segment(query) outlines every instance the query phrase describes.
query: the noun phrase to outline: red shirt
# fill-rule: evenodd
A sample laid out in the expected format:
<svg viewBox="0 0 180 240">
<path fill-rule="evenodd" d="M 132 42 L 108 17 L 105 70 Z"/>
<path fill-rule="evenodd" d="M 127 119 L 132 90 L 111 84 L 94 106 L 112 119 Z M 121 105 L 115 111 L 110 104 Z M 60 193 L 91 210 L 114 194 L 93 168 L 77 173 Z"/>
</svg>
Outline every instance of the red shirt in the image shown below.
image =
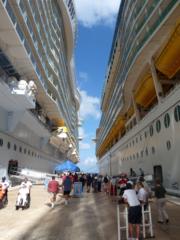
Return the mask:
<svg viewBox="0 0 180 240">
<path fill-rule="evenodd" d="M 122 178 L 119 180 L 119 184 L 120 188 L 122 188 L 126 187 L 127 183 L 128 180 L 126 178 Z"/>
<path fill-rule="evenodd" d="M 51 180 L 48 184 L 48 192 L 57 193 L 59 192 L 59 183 L 55 180 Z"/>
</svg>

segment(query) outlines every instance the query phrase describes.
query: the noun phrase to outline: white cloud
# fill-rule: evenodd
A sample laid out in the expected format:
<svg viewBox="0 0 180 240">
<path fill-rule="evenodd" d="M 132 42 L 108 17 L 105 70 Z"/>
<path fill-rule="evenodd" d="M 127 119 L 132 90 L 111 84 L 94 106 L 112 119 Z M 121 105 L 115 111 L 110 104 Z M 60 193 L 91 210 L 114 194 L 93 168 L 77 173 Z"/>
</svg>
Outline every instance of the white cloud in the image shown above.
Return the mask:
<svg viewBox="0 0 180 240">
<path fill-rule="evenodd" d="M 90 144 L 89 143 L 81 142 L 80 141 L 79 146 L 81 150 L 85 150 L 90 149 Z"/>
<path fill-rule="evenodd" d="M 86 136 L 84 129 L 85 128 L 79 127 L 78 131 L 79 129 L 79 138 L 80 136 L 83 140 Z"/>
<path fill-rule="evenodd" d="M 96 97 L 90 96 L 88 95 L 86 91 L 82 90 L 80 90 L 81 100 L 80 109 L 79 114 L 81 119 L 82 118 L 83 120 L 89 117 L 94 117 L 92 118 L 99 119 L 100 117 L 100 99 Z"/>
<path fill-rule="evenodd" d="M 85 26 L 87 27 L 91 27 L 95 25 L 103 24 L 104 25 L 112 25 L 112 24 L 115 20 L 117 12 L 118 12 L 119 6 L 121 0 L 75 0 L 75 3 L 78 20 Z"/>
<path fill-rule="evenodd" d="M 98 168 L 96 157 L 92 156 L 90 156 L 86 158 L 81 160 L 79 164 L 77 165 L 80 167 L 81 171 L 90 172 L 97 172 L 99 171 Z"/>
<path fill-rule="evenodd" d="M 91 167 L 95 165 L 96 165 L 97 161 L 95 157 L 87 157 L 83 162 L 84 165 Z"/>
<path fill-rule="evenodd" d="M 85 72 L 79 72 L 79 75 L 80 79 L 84 81 L 85 82 L 87 82 L 88 78 L 88 74 Z"/>
</svg>

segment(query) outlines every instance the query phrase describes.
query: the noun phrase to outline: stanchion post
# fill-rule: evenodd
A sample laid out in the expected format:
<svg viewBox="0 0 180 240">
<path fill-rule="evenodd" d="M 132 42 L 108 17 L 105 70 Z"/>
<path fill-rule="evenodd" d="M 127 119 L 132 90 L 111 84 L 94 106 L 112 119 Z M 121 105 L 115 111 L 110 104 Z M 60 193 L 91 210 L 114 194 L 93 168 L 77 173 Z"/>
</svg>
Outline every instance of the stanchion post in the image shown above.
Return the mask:
<svg viewBox="0 0 180 240">
<path fill-rule="evenodd" d="M 145 218 L 144 205 L 142 205 L 142 220 L 143 234 L 143 238 L 147 237 L 146 236 L 145 229 Z"/>
<path fill-rule="evenodd" d="M 126 237 L 128 240 L 129 236 L 129 232 L 128 221 L 128 210 L 126 206 L 125 210 L 125 214 L 126 226 Z"/>
<path fill-rule="evenodd" d="M 117 223 L 118 227 L 118 240 L 121 240 L 121 236 L 120 225 L 120 214 L 119 205 L 117 205 L 117 219 L 118 225 Z"/>
<path fill-rule="evenodd" d="M 149 217 L 150 227 L 150 231 L 151 237 L 154 237 L 153 232 L 152 219 L 151 211 L 151 207 L 149 203 Z"/>
</svg>

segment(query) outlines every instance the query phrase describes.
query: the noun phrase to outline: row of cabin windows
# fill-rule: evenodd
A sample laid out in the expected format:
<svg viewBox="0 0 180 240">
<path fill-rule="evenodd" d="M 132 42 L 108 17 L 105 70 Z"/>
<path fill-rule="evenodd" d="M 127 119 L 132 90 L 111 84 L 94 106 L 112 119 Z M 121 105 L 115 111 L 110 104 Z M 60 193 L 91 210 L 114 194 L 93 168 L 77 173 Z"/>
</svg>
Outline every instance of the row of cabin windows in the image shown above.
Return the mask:
<svg viewBox="0 0 180 240">
<path fill-rule="evenodd" d="M 22 153 L 30 155 L 33 157 L 33 156 L 38 158 L 42 157 L 41 156 L 34 152 L 29 150 L 29 149 L 24 148 L 24 150 L 20 145 L 19 148 L 19 152 Z M 11 147 L 11 142 L 8 141 L 7 144 L 7 149 L 11 149 L 12 145 Z M 2 138 L 0 138 L 0 146 L 1 148 L 4 144 L 4 142 Z M 13 145 L 13 150 L 16 151 L 18 151 L 18 148 L 16 144 Z"/>
<path fill-rule="evenodd" d="M 177 105 L 174 110 L 174 118 L 176 122 L 179 122 L 180 120 L 180 106 L 178 105 Z M 170 120 L 171 122 L 170 116 L 167 112 L 164 117 L 164 124 L 165 128 L 168 128 L 170 125 Z M 155 124 L 155 127 L 158 134 L 161 130 L 161 121 L 159 120 L 157 120 Z M 150 135 L 151 136 L 153 136 L 154 132 L 154 129 L 152 124 L 149 129 Z"/>
<path fill-rule="evenodd" d="M 140 158 L 140 157 L 143 158 L 145 156 L 147 156 L 152 153 L 154 156 L 155 152 L 155 148 L 156 147 L 152 146 L 151 150 L 148 151 L 148 148 L 144 149 L 146 150 L 141 150 L 138 154 L 138 152 L 135 154 L 131 155 L 128 157 L 126 157 L 122 158 L 122 161 L 130 160 L 134 160 Z M 169 139 L 166 143 L 166 147 L 168 151 L 171 149 L 171 143 Z"/>
<path fill-rule="evenodd" d="M 177 105 L 174 110 L 174 118 L 176 122 L 179 122 L 180 120 L 180 105 Z M 170 118 L 169 112 L 168 114 L 167 112 L 164 116 L 164 124 L 165 128 L 169 128 L 171 119 Z M 160 133 L 161 129 L 161 121 L 162 120 L 158 119 L 155 124 L 155 126 L 157 133 Z M 149 133 L 151 137 L 152 137 L 154 133 L 154 128 L 152 124 L 149 128 Z M 137 137 L 129 143 L 129 147 L 134 146 L 135 142 L 138 143 L 138 137 Z M 144 137 L 147 138 L 148 134 L 148 133 L 146 130 L 144 133 Z M 142 135 L 140 135 L 139 138 L 140 141 L 142 141 Z M 125 147 L 128 148 L 128 145 Z"/>
</svg>

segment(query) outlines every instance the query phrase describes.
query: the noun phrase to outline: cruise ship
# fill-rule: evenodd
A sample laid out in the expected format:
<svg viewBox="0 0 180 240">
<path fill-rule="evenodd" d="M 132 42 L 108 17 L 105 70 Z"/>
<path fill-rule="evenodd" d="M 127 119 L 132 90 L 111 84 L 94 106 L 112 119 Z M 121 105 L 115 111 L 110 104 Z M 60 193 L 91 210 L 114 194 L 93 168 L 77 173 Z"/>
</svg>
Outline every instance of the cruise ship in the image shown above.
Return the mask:
<svg viewBox="0 0 180 240">
<path fill-rule="evenodd" d="M 78 111 L 80 104 L 80 95 L 76 87 L 75 74 L 75 67 L 73 50 L 76 42 L 77 22 L 74 4 L 73 0 L 1 0 L 0 3 L 0 177 L 25 169 L 41 173 L 52 173 L 55 166 L 68 158 L 76 164 L 79 160 L 78 127 Z"/>
<path fill-rule="evenodd" d="M 101 108 L 102 114 L 98 129 L 96 131 L 96 154 L 101 174 L 117 175 L 124 172 L 129 175 L 131 167 L 139 176 L 141 169 L 145 175 L 151 175 L 162 180 L 167 190 L 172 193 L 180 195 L 180 85 L 180 2 L 177 0 L 122 0 L 120 5 L 106 75 L 101 100 Z"/>
</svg>

